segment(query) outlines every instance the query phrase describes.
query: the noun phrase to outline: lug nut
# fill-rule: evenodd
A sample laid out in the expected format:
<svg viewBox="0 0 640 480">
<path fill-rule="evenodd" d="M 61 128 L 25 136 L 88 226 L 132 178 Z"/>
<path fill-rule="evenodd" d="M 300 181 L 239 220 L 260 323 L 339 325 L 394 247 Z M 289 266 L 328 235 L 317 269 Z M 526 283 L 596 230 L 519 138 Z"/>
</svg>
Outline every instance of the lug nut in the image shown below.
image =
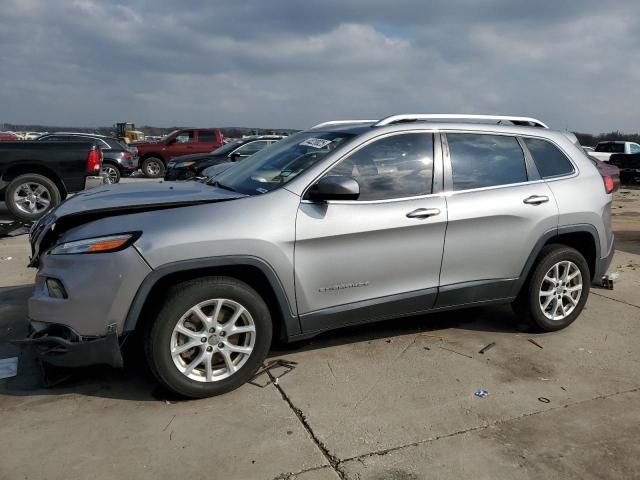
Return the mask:
<svg viewBox="0 0 640 480">
<path fill-rule="evenodd" d="M 223 348 L 224 346 L 224 344 L 223 343 L 219 343 L 218 346 L 218 348 Z"/>
<path fill-rule="evenodd" d="M 207 352 L 210 352 L 214 349 L 210 346 L 208 347 L 207 348 Z"/>
<path fill-rule="evenodd" d="M 206 337 L 202 337 L 201 340 L 202 343 L 206 343 L 207 342 L 207 338 Z"/>
<path fill-rule="evenodd" d="M 215 332 L 215 328 L 210 328 L 209 331 L 209 333 L 213 333 Z"/>
<path fill-rule="evenodd" d="M 220 337 L 224 337 L 226 334 L 226 332 L 222 331 L 221 331 L 219 335 Z"/>
</svg>

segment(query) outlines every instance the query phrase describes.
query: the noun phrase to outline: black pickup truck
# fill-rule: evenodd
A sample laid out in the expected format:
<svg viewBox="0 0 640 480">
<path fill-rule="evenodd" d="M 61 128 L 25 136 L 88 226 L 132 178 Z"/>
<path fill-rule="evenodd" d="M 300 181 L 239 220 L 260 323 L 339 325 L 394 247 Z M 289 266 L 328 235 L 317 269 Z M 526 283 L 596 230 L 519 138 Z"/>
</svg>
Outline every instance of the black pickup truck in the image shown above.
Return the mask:
<svg viewBox="0 0 640 480">
<path fill-rule="evenodd" d="M 616 166 L 620 169 L 621 183 L 627 185 L 640 184 L 640 153 L 634 153 L 630 154 L 612 154 L 609 160 L 609 163 Z"/>
<path fill-rule="evenodd" d="M 100 148 L 92 142 L 83 141 L 79 142 L 12 141 L 10 142 L 0 142 L 0 201 L 5 201 L 8 210 L 20 220 L 28 222 L 38 219 L 48 210 L 61 202 L 68 195 L 103 183 L 105 179 L 101 176 L 102 154 Z"/>
</svg>

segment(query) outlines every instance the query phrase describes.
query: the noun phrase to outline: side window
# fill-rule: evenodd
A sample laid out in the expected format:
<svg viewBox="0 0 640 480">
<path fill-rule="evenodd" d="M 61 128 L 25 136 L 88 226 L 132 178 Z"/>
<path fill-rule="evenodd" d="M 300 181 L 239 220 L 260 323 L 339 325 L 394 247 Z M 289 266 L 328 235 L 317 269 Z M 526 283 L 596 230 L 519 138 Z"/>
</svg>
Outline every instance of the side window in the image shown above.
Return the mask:
<svg viewBox="0 0 640 480">
<path fill-rule="evenodd" d="M 187 131 L 183 131 L 178 134 L 175 139 L 176 143 L 182 144 L 187 143 L 192 143 L 194 140 L 194 132 L 193 130 L 189 130 Z"/>
<path fill-rule="evenodd" d="M 265 140 L 261 140 L 257 141 L 254 141 L 246 144 L 238 149 L 234 152 L 240 155 L 247 156 L 251 155 L 257 152 L 267 146 L 269 142 Z"/>
<path fill-rule="evenodd" d="M 432 189 L 433 167 L 433 134 L 421 133 L 397 134 L 377 140 L 344 159 L 338 164 L 332 168 L 328 175 L 340 175 L 351 176 L 360 184 L 360 194 L 358 200 L 380 200 L 419 196 L 431 193 Z"/>
<path fill-rule="evenodd" d="M 636 144 L 630 144 L 630 153 L 634 154 L 635 153 L 640 153 L 640 146 Z"/>
<path fill-rule="evenodd" d="M 199 130 L 198 135 L 198 142 L 201 143 L 216 143 L 217 139 L 216 136 L 216 132 L 212 130 Z"/>
<path fill-rule="evenodd" d="M 41 140 L 50 141 L 68 141 L 70 140 L 69 136 L 57 135 L 52 135 L 44 138 Z"/>
<path fill-rule="evenodd" d="M 535 163 L 539 173 L 542 178 L 547 178 L 570 174 L 574 172 L 574 167 L 564 154 L 556 147 L 552 144 L 544 140 L 529 138 L 523 138 L 524 141 Z"/>
<path fill-rule="evenodd" d="M 527 182 L 526 166 L 523 152 L 516 138 L 511 136 L 448 133 L 446 136 L 449 148 L 452 172 L 453 190 L 455 191 L 487 187 Z"/>
</svg>

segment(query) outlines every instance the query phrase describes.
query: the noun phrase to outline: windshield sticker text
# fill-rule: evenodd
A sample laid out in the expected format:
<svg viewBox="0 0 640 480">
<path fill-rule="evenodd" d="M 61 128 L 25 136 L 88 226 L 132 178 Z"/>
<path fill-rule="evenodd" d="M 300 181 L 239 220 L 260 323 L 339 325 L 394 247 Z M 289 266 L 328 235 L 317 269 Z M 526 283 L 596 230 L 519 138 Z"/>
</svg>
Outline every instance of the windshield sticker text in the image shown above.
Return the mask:
<svg viewBox="0 0 640 480">
<path fill-rule="evenodd" d="M 319 138 L 310 138 L 298 144 L 301 146 L 307 146 L 315 148 L 320 149 L 324 147 L 332 142 L 332 140 L 328 140 Z"/>
</svg>

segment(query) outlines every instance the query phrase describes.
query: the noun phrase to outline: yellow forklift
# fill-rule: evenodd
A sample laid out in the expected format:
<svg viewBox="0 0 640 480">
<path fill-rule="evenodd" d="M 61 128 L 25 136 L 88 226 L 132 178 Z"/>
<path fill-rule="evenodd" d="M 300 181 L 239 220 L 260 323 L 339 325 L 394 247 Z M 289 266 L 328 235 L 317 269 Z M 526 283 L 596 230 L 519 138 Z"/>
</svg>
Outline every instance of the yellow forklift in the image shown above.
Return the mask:
<svg viewBox="0 0 640 480">
<path fill-rule="evenodd" d="M 127 144 L 137 141 L 144 141 L 145 137 L 144 133 L 141 131 L 135 130 L 135 124 L 127 122 L 122 123 L 116 123 L 114 126 L 116 130 L 116 136 L 119 140 L 123 141 Z"/>
</svg>

